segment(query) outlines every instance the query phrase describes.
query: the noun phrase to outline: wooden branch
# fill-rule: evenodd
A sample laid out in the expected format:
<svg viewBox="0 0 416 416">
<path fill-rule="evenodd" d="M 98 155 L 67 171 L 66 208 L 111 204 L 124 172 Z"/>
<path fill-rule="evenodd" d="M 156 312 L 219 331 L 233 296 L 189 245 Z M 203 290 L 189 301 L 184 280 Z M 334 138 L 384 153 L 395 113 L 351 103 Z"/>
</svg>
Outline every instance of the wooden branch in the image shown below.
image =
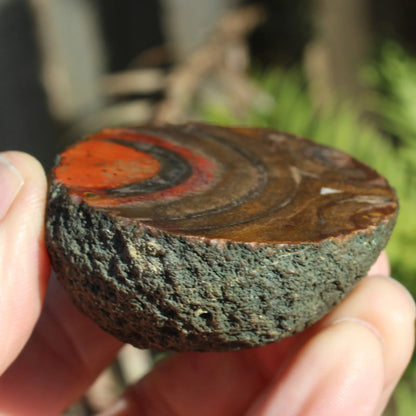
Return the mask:
<svg viewBox="0 0 416 416">
<path fill-rule="evenodd" d="M 217 30 L 208 42 L 196 51 L 184 62 L 177 67 L 170 75 L 167 80 L 166 97 L 157 110 L 154 119 L 155 122 L 178 122 L 184 120 L 196 91 L 202 80 L 211 72 L 218 68 L 223 68 L 228 66 L 235 69 L 235 63 L 232 59 L 227 61 L 227 52 L 229 56 L 232 49 L 244 42 L 247 36 L 262 20 L 264 16 L 264 10 L 256 6 L 249 6 L 229 12 L 220 22 Z"/>
<path fill-rule="evenodd" d="M 166 76 L 164 70 L 156 68 L 152 68 L 148 69 L 141 69 L 126 71 L 104 76 L 101 81 L 102 90 L 106 96 L 115 96 L 137 94 L 145 94 L 157 92 L 164 89 L 166 82 Z"/>
</svg>

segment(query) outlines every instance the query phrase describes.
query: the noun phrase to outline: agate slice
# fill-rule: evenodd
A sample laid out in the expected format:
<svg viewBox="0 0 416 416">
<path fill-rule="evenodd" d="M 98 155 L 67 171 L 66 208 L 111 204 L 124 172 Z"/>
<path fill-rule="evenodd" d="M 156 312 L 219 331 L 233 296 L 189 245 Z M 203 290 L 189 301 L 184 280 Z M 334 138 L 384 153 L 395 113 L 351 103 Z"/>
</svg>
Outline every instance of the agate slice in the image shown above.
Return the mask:
<svg viewBox="0 0 416 416">
<path fill-rule="evenodd" d="M 200 124 L 149 126 L 132 129 L 105 129 L 69 147 L 58 157 L 51 173 L 47 210 L 46 239 L 53 266 L 59 279 L 78 307 L 104 329 L 124 341 L 141 348 L 172 350 L 221 351 L 265 345 L 303 330 L 320 319 L 348 294 L 360 278 L 364 276 L 386 244 L 394 226 L 398 205 L 394 190 L 378 173 L 343 152 L 322 146 L 303 138 L 264 128 L 229 128 Z"/>
</svg>

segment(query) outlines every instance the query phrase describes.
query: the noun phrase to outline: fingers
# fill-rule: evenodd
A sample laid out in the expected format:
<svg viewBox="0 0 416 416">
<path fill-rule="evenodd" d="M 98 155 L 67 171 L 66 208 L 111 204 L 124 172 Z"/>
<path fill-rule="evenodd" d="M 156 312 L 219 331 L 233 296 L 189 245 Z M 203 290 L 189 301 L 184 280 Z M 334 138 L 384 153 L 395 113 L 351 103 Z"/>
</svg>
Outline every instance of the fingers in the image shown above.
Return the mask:
<svg viewBox="0 0 416 416">
<path fill-rule="evenodd" d="M 348 321 L 334 325 L 318 333 L 307 342 L 287 367 L 282 375 L 278 376 L 271 384 L 264 397 L 260 397 L 248 414 L 261 416 L 281 414 L 289 416 L 300 415 L 335 415 L 339 416 L 356 414 L 362 416 L 373 415 L 382 389 L 383 371 L 382 346 L 378 339 L 364 326 Z"/>
<path fill-rule="evenodd" d="M 370 276 L 360 283 L 355 294 L 354 303 L 350 304 L 347 311 L 343 305 L 332 314 L 331 319 L 336 320 L 343 319 L 348 316 L 359 319 L 376 329 L 384 341 L 383 355 L 384 375 L 383 393 L 380 399 L 380 405 L 382 409 L 407 366 L 412 354 L 414 346 L 414 325 L 415 309 L 414 302 L 407 290 L 395 280 L 384 276 Z M 390 292 L 395 293 L 393 297 Z"/>
<path fill-rule="evenodd" d="M 169 358 L 129 391 L 106 415 L 156 414 L 161 415 L 232 415 L 243 414 L 259 416 L 280 414 L 289 415 L 373 415 L 383 407 L 389 394 L 406 367 L 413 349 L 415 308 L 412 299 L 404 288 L 390 278 L 375 276 L 363 279 L 349 297 L 321 322 L 303 333 L 267 347 L 233 353 L 214 353 L 210 354 L 192 353 L 177 354 Z"/>
<path fill-rule="evenodd" d="M 407 291 L 392 279 L 380 276 L 365 278 L 347 299 L 343 302 L 313 330 L 318 332 L 303 347 L 286 368 L 284 373 L 275 379 L 267 392 L 254 407 L 253 415 L 283 414 L 288 415 L 348 415 L 352 414 L 367 415 L 380 414 L 393 388 L 403 373 L 410 359 L 413 350 L 415 306 Z"/>
<path fill-rule="evenodd" d="M 14 152 L 7 152 L 0 155 L 0 185 L 1 189 L 0 212 L 0 317 L 0 375 L 18 354 L 27 340 L 39 315 L 49 276 L 49 262 L 43 240 L 43 228 L 46 188 L 46 182 L 43 170 L 38 162 L 30 156 L 22 153 Z"/>
<path fill-rule="evenodd" d="M 0 414 L 9 414 L 38 416 L 62 414 L 63 410 L 79 398 L 102 370 L 110 364 L 122 344 L 97 327 L 98 326 L 75 308 L 60 284 L 53 278 L 47 294 L 43 312 L 28 343 L 21 354 L 0 379 Z"/>
<path fill-rule="evenodd" d="M 50 267 L 43 236 L 46 189 L 46 179 L 40 164 L 28 155 L 16 152 L 7 152 L 0 158 L 0 374 L 4 373 L 0 378 L 0 414 L 23 414 L 38 415 L 58 414 L 81 394 L 97 375 L 114 357 L 120 343 L 105 333 L 72 306 L 71 302 L 58 284 L 53 284 L 49 289 L 47 300 L 41 317 L 29 341 L 18 358 L 13 362 L 28 340 L 39 317 L 50 272 Z M 51 395 L 45 400 L 45 392 Z"/>
</svg>

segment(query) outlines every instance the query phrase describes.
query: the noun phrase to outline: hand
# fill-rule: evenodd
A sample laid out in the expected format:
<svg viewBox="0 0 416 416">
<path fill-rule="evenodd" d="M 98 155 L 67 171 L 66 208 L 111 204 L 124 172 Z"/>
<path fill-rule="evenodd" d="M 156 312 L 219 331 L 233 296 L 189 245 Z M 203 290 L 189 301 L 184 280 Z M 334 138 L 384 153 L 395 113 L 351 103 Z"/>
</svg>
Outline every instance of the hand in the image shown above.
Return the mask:
<svg viewBox="0 0 416 416">
<path fill-rule="evenodd" d="M 346 299 L 321 321 L 304 332 L 265 347 L 230 353 L 190 353 L 174 354 L 162 362 L 136 385 L 131 387 L 106 415 L 251 415 L 303 415 L 371 415 L 380 414 L 409 361 L 413 350 L 415 307 L 411 296 L 400 284 L 386 276 L 389 272 L 387 258 L 383 254 L 370 272 L 371 276 L 363 279 Z M 43 240 L 43 217 L 46 189 L 46 182 L 40 166 L 31 156 L 9 151 L 0 158 L 0 374 L 4 372 L 0 380 L 0 413 L 18 416 L 58 415 L 81 395 L 102 369 L 113 360 L 121 344 L 76 310 L 58 283 L 52 281 L 41 313 L 49 272 L 49 264 Z"/>
</svg>

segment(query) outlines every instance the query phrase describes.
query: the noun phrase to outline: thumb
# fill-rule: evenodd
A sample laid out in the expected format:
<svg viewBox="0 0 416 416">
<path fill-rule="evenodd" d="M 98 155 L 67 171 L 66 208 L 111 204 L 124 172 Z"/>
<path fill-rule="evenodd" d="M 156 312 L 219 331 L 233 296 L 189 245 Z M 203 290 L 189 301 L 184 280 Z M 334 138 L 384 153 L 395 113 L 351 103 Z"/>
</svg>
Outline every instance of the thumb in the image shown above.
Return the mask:
<svg viewBox="0 0 416 416">
<path fill-rule="evenodd" d="M 38 318 L 45 293 L 50 270 L 49 261 L 44 243 L 44 214 L 46 190 L 46 179 L 41 165 L 32 157 L 26 154 L 17 152 L 0 153 L 0 375 L 7 368 L 20 352 L 29 337 Z"/>
</svg>

